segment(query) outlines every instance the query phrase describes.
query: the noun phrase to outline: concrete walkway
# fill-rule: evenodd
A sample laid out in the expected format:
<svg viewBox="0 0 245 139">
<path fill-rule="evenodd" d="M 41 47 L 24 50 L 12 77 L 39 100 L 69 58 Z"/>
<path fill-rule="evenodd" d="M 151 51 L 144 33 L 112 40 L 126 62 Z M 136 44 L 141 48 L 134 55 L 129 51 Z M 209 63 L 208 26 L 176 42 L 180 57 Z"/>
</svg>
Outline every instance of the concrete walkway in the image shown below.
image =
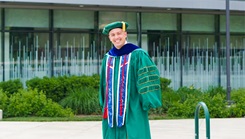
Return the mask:
<svg viewBox="0 0 245 139">
<path fill-rule="evenodd" d="M 0 139 L 101 139 L 101 121 L 91 122 L 38 122 L 12 122 L 0 121 Z M 150 121 L 152 137 L 152 139 L 195 139 L 195 128 L 194 119 L 190 119 L 186 120 L 154 120 Z M 211 139 L 245 139 L 245 118 L 231 118 L 227 119 L 210 119 L 210 127 Z M 206 123 L 204 119 L 200 119 L 199 122 L 200 127 L 199 130 L 199 139 L 206 139 Z"/>
</svg>

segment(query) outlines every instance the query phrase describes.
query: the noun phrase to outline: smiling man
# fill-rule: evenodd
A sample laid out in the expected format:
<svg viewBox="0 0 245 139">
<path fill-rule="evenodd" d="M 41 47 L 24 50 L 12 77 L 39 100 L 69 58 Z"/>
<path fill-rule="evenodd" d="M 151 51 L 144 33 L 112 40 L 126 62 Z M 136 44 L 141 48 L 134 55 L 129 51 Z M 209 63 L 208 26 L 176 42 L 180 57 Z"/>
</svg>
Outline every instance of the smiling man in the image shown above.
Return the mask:
<svg viewBox="0 0 245 139">
<path fill-rule="evenodd" d="M 129 25 L 127 22 L 116 21 L 105 26 L 102 33 L 108 36 L 113 45 L 113 47 L 105 55 L 102 62 L 100 81 L 100 104 L 103 108 L 102 110 L 103 114 L 102 125 L 103 135 L 103 139 L 151 139 L 150 128 L 148 117 L 148 110 L 151 108 L 156 108 L 161 106 L 161 97 L 159 73 L 158 69 L 149 56 L 143 49 L 131 43 L 127 43 L 127 33 L 126 31 Z"/>
</svg>

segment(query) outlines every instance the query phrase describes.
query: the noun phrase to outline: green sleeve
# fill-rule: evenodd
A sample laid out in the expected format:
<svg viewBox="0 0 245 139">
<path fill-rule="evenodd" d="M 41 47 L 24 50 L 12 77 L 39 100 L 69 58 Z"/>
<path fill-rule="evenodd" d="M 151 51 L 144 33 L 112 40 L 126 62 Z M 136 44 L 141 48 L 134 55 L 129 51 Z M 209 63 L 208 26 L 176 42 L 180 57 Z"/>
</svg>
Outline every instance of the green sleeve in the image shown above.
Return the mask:
<svg viewBox="0 0 245 139">
<path fill-rule="evenodd" d="M 144 110 L 148 110 L 151 108 L 156 108 L 162 106 L 161 97 L 160 78 L 158 69 L 154 63 L 146 52 L 142 51 L 143 52 L 139 52 L 138 57 L 139 55 L 137 62 L 137 88 L 138 92 L 140 95 L 140 99 Z"/>
</svg>

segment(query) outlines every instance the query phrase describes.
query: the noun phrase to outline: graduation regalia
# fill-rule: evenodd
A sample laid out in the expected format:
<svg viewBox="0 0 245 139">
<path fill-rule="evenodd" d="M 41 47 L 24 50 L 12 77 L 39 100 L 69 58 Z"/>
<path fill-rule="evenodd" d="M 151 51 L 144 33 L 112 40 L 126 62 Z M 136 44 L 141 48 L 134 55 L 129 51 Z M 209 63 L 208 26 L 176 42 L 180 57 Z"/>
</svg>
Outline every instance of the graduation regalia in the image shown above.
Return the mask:
<svg viewBox="0 0 245 139">
<path fill-rule="evenodd" d="M 159 74 L 158 70 L 156 66 L 146 52 L 137 46 L 131 43 L 127 43 L 119 50 L 114 47 L 104 56 L 102 63 L 100 82 L 100 104 L 102 107 L 103 116 L 102 125 L 103 139 L 151 139 L 150 130 L 148 116 L 148 110 L 151 108 L 155 108 L 161 106 L 161 96 Z"/>
</svg>

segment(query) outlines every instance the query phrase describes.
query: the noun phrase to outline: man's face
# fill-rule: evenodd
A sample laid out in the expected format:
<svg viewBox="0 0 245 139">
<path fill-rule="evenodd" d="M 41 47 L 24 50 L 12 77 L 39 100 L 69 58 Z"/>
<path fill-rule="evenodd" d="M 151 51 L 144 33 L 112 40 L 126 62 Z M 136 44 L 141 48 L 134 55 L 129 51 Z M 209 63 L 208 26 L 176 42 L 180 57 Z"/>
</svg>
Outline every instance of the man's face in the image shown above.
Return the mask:
<svg viewBox="0 0 245 139">
<path fill-rule="evenodd" d="M 120 28 L 114 28 L 116 29 L 112 29 L 109 33 L 109 38 L 110 40 L 117 49 L 123 48 L 121 47 L 125 44 L 127 36 L 127 32 L 124 31 Z"/>
</svg>

